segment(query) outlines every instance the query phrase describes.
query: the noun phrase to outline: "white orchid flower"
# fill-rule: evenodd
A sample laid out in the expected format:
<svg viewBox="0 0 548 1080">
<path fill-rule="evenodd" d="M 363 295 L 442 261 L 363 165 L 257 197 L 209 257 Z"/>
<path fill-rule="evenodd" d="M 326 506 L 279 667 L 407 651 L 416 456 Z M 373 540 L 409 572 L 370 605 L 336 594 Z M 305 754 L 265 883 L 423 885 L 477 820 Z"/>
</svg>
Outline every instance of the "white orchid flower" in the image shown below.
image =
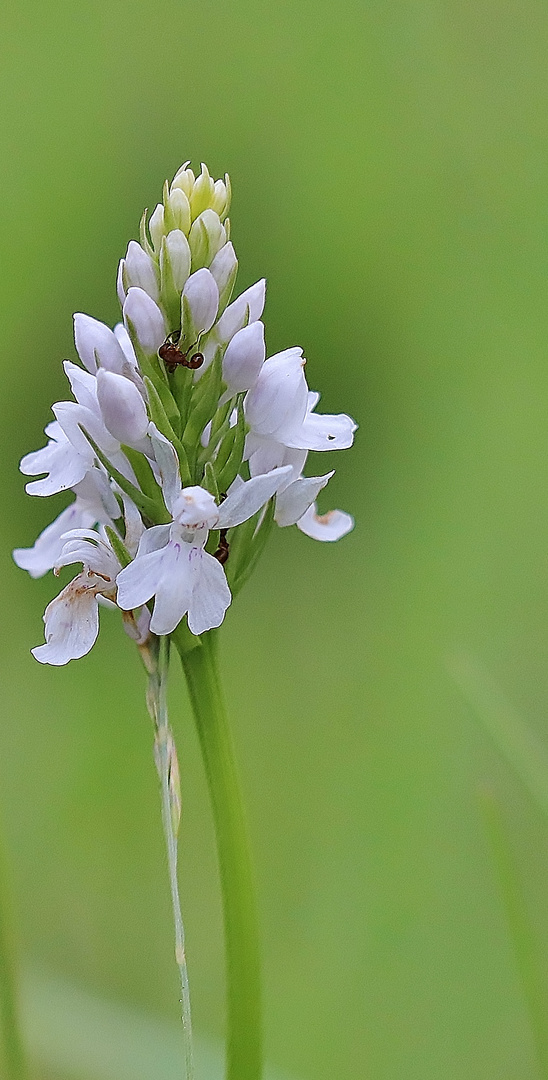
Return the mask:
<svg viewBox="0 0 548 1080">
<path fill-rule="evenodd" d="M 57 565 L 65 542 L 64 535 L 71 530 L 83 528 L 88 529 L 97 523 L 110 524 L 120 513 L 118 505 L 104 472 L 93 467 L 86 475 L 83 480 L 72 488 L 77 498 L 55 520 L 42 531 L 32 547 L 14 549 L 13 554 L 14 560 L 19 567 L 28 571 L 31 577 L 37 578 L 42 576 Z"/>
<path fill-rule="evenodd" d="M 125 529 L 121 538 L 132 563 L 116 570 L 119 607 L 126 611 L 125 622 L 135 639 L 143 642 L 150 628 L 157 636 L 171 633 L 186 613 L 190 630 L 196 635 L 219 625 L 231 600 L 223 566 L 228 551 L 222 536 L 216 557 L 205 550 L 210 532 L 233 529 L 257 515 L 258 527 L 241 531 L 234 568 L 235 581 L 242 582 L 261 549 L 273 519 L 260 513 L 271 499 L 275 499 L 273 520 L 282 528 L 295 524 L 306 534 L 320 540 L 334 541 L 352 528 L 352 518 L 340 510 L 318 515 L 316 500 L 334 473 L 310 477 L 304 475 L 308 452 L 351 447 L 356 424 L 347 414 L 323 415 L 315 411 L 320 396 L 308 390 L 302 348 L 293 347 L 266 359 L 264 325 L 265 279 L 259 280 L 229 304 L 238 266 L 226 216 L 231 195 L 228 178 L 214 182 L 205 166 L 197 179 L 186 163 L 164 192 L 164 201 L 140 227 L 140 242 L 131 241 L 119 267 L 117 287 L 124 319 L 113 328 L 81 312 L 74 316 L 75 342 L 83 367 L 64 362 L 74 399 L 53 405 L 55 420 L 46 427 L 47 445 L 23 458 L 20 469 L 32 478 L 26 491 L 41 496 L 72 489 L 76 500 L 45 528 L 32 547 L 15 549 L 14 560 L 35 578 L 81 555 L 84 571 L 47 610 L 47 645 L 41 647 L 38 658 L 83 655 L 89 638 L 96 636 L 96 598 L 117 596 L 112 577 L 97 568 L 111 540 L 121 560 L 127 561 L 109 529 L 117 529 L 123 500 Z M 71 631 L 67 611 L 88 611 L 87 629 Z M 169 335 L 173 360 L 158 365 L 158 354 Z M 219 506 L 208 490 L 228 490 L 228 496 Z M 208 371 L 215 357 L 222 362 L 220 387 L 217 372 Z M 195 367 L 191 350 L 204 356 Z"/>
<path fill-rule="evenodd" d="M 191 633 L 198 635 L 220 624 L 232 599 L 221 562 L 204 550 L 210 529 L 227 529 L 235 527 L 255 515 L 283 484 L 291 472 L 291 467 L 280 468 L 234 486 L 223 503 L 217 507 L 214 497 L 200 486 L 182 488 L 175 451 L 169 442 L 151 424 L 149 429 L 161 475 L 165 503 L 172 516 L 172 524 L 152 527 L 144 532 L 134 561 L 118 575 L 118 605 L 126 610 L 140 607 L 155 596 L 155 604 L 150 629 L 155 635 L 171 634 L 186 613 Z"/>
<path fill-rule="evenodd" d="M 80 658 L 90 651 L 97 637 L 99 629 L 98 601 L 101 596 L 114 602 L 116 594 L 116 578 L 121 566 L 106 540 L 96 533 L 83 529 L 77 529 L 65 534 L 65 543 L 57 567 L 79 562 L 83 562 L 83 569 L 47 607 L 44 616 L 46 643 L 31 650 L 37 661 L 55 666 L 62 666 L 71 660 Z"/>
<path fill-rule="evenodd" d="M 304 414 L 302 418 L 302 387 L 291 397 L 297 385 L 297 366 L 302 371 L 301 350 L 287 350 L 285 354 L 278 355 L 265 383 L 264 396 L 248 394 L 246 398 L 246 416 L 255 418 L 260 429 L 274 427 L 274 434 L 258 433 L 252 429 L 246 440 L 246 452 L 252 476 L 282 465 L 292 465 L 292 476 L 276 497 L 275 520 L 280 527 L 296 524 L 305 533 L 317 540 L 337 540 L 335 522 L 339 523 L 341 537 L 353 527 L 353 518 L 341 511 L 331 511 L 331 515 L 340 515 L 331 520 L 331 528 L 316 527 L 309 511 L 319 493 L 333 475 L 333 471 L 319 477 L 303 477 L 303 472 L 309 450 L 344 449 L 351 445 L 354 432 L 357 426 L 351 418 L 343 414 L 336 416 L 316 415 L 313 411 L 319 400 L 319 394 L 308 391 Z M 276 427 L 276 421 L 281 415 L 283 421 Z M 252 404 L 250 409 L 247 401 L 251 397 Z M 272 411 L 275 419 L 269 419 Z M 268 367 L 269 359 L 262 370 Z"/>
<path fill-rule="evenodd" d="M 354 433 L 358 426 L 347 414 L 329 415 L 317 415 L 314 411 L 320 395 L 309 391 L 304 373 L 305 360 L 299 347 L 295 347 L 268 358 L 263 365 L 255 383 L 246 396 L 245 403 L 245 414 L 252 433 L 260 437 L 267 437 L 290 448 L 312 450 L 346 449 L 352 445 Z"/>
</svg>

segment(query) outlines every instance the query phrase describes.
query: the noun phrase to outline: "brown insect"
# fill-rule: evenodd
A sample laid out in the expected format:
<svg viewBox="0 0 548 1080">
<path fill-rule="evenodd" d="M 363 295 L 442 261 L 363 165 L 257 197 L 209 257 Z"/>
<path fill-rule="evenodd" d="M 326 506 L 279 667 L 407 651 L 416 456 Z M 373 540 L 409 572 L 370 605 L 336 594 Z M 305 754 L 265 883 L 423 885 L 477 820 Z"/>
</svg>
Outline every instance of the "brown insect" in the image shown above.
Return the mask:
<svg viewBox="0 0 548 1080">
<path fill-rule="evenodd" d="M 158 350 L 159 357 L 164 361 L 166 368 L 169 373 L 173 373 L 179 365 L 194 370 L 202 366 L 204 361 L 204 357 L 202 353 L 196 352 L 193 356 L 189 356 L 196 344 L 196 341 L 184 354 L 178 347 L 178 343 L 180 339 L 180 331 L 175 331 L 168 335 L 164 342 Z"/>
<path fill-rule="evenodd" d="M 217 549 L 214 553 L 214 557 L 224 566 L 228 559 L 229 555 L 229 543 L 226 537 L 227 529 L 220 530 L 219 545 Z"/>
</svg>

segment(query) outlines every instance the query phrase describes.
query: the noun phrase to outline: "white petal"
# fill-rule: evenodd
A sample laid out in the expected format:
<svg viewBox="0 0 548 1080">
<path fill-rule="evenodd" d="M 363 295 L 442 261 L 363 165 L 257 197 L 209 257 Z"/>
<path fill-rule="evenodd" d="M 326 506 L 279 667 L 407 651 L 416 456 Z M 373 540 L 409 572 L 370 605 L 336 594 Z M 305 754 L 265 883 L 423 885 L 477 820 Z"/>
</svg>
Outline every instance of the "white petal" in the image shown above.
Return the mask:
<svg viewBox="0 0 548 1080">
<path fill-rule="evenodd" d="M 162 578 L 156 590 L 155 604 L 150 626 L 152 632 L 159 635 L 165 635 L 171 633 L 179 623 L 188 609 L 192 594 L 194 574 L 192 554 L 198 550 L 185 543 L 171 542 L 166 549 L 162 567 Z"/>
<path fill-rule="evenodd" d="M 87 586 L 87 574 L 80 574 L 47 607 L 44 615 L 46 644 L 30 651 L 39 662 L 59 666 L 63 665 L 88 653 L 92 647 L 97 637 L 99 626 L 97 598 L 93 589 Z"/>
<path fill-rule="evenodd" d="M 192 328 L 183 327 L 184 333 L 196 339 L 199 334 L 210 329 L 214 323 L 218 308 L 219 298 L 218 289 L 214 278 L 208 269 L 202 268 L 188 278 L 183 291 L 183 295 L 186 299 L 190 308 L 192 320 Z"/>
<path fill-rule="evenodd" d="M 124 508 L 125 533 L 124 542 L 126 548 L 133 557 L 138 548 L 142 536 L 145 530 L 141 515 L 138 509 L 130 498 L 124 492 L 122 496 Z"/>
<path fill-rule="evenodd" d="M 79 454 L 87 460 L 90 468 L 94 460 L 94 453 L 82 429 L 86 430 L 103 452 L 110 458 L 120 450 L 119 441 L 114 438 L 105 426 L 100 415 L 83 406 L 71 401 L 54 403 L 52 410 L 65 434 Z"/>
<path fill-rule="evenodd" d="M 123 281 L 124 271 L 124 260 L 121 259 L 118 266 L 117 279 L 116 286 L 118 298 L 121 306 L 123 308 L 126 296 L 126 292 Z"/>
<path fill-rule="evenodd" d="M 153 526 L 142 533 L 137 552 L 137 557 L 159 550 L 164 547 L 169 543 L 172 526 L 168 524 L 165 525 Z"/>
<path fill-rule="evenodd" d="M 125 326 L 131 323 L 134 328 L 139 342 L 145 353 L 149 355 L 154 354 L 165 340 L 166 330 L 163 316 L 158 306 L 144 290 L 138 287 L 132 287 L 128 291 L 123 310 Z"/>
<path fill-rule="evenodd" d="M 306 414 L 308 390 L 304 373 L 304 361 L 301 348 L 295 347 L 268 358 L 262 366 L 258 379 L 245 398 L 245 414 L 252 431 L 261 435 L 272 435 L 280 442 L 286 442 L 285 432 L 301 427 Z"/>
<path fill-rule="evenodd" d="M 135 560 L 126 567 L 118 574 L 117 581 L 118 590 L 117 601 L 118 606 L 124 610 L 130 610 L 140 607 L 154 596 L 162 579 L 163 563 L 169 544 L 160 549 L 142 555 L 138 554 Z"/>
<path fill-rule="evenodd" d="M 134 383 L 122 376 L 99 368 L 97 375 L 97 395 L 104 424 L 117 441 L 132 446 L 140 443 L 146 436 L 149 424 L 145 403 Z"/>
<path fill-rule="evenodd" d="M 74 318 L 74 333 L 76 347 L 81 360 L 89 372 L 95 374 L 98 364 L 112 371 L 122 372 L 124 367 L 124 354 L 113 332 L 103 323 L 83 313 L 75 313 Z"/>
<path fill-rule="evenodd" d="M 220 319 L 217 327 L 218 339 L 224 343 L 228 343 L 237 331 L 243 327 L 246 322 L 253 322 L 260 319 L 264 308 L 266 284 L 265 279 L 261 279 L 243 293 L 227 307 Z"/>
<path fill-rule="evenodd" d="M 64 534 L 64 544 L 61 555 L 57 563 L 58 567 L 82 562 L 89 576 L 88 585 L 93 585 L 96 592 L 112 593 L 116 577 L 120 570 L 120 564 L 109 543 L 95 531 L 80 529 L 74 529 Z"/>
<path fill-rule="evenodd" d="M 155 459 L 159 469 L 163 495 L 166 507 L 173 517 L 174 513 L 173 508 L 182 490 L 179 467 L 179 461 L 174 447 L 169 441 L 157 428 L 154 423 L 150 422 L 148 429 L 155 455 Z"/>
<path fill-rule="evenodd" d="M 247 390 L 253 386 L 259 375 L 265 359 L 264 325 L 261 321 L 256 321 L 243 328 L 235 334 L 228 345 L 223 360 L 223 378 L 227 385 L 230 395 Z"/>
<path fill-rule="evenodd" d="M 69 530 L 76 528 L 87 528 L 95 523 L 95 516 L 78 504 L 78 499 L 64 510 L 38 537 L 33 547 L 13 550 L 13 557 L 17 566 L 28 571 L 31 577 L 38 578 L 42 576 L 56 565 L 65 542 L 60 538 Z"/>
<path fill-rule="evenodd" d="M 155 250 L 158 253 L 160 249 L 162 239 L 165 233 L 164 212 L 164 208 L 163 204 L 158 204 L 152 214 L 149 221 L 149 229 Z"/>
<path fill-rule="evenodd" d="M 101 468 L 92 467 L 78 484 L 74 485 L 73 489 L 78 498 L 78 502 L 93 516 L 94 520 L 103 524 L 109 524 L 120 515 L 120 510 L 106 473 Z"/>
<path fill-rule="evenodd" d="M 335 472 L 331 471 L 324 476 L 308 478 L 298 478 L 276 497 L 275 519 L 280 528 L 292 525 L 299 521 L 315 500 L 320 491 L 324 488 Z"/>
<path fill-rule="evenodd" d="M 357 428 L 356 423 L 346 414 L 327 415 L 310 412 L 306 417 L 301 427 L 285 435 L 284 441 L 289 446 L 319 451 L 343 449 L 349 448 L 353 442 L 353 434 Z"/>
<path fill-rule="evenodd" d="M 283 484 L 287 477 L 292 471 L 290 465 L 282 468 L 277 468 L 266 474 L 257 476 L 247 481 L 231 492 L 219 508 L 217 524 L 219 528 L 228 528 L 237 526 L 254 515 L 276 492 Z"/>
<path fill-rule="evenodd" d="M 231 290 L 236 274 L 238 263 L 232 243 L 228 242 L 218 252 L 212 262 L 209 269 L 216 282 L 218 288 L 221 306 L 228 299 L 227 290 Z"/>
<path fill-rule="evenodd" d="M 63 364 L 64 370 L 70 383 L 72 392 L 78 403 L 97 413 L 98 412 L 97 391 L 97 384 L 96 377 L 77 365 L 67 360 Z"/>
<path fill-rule="evenodd" d="M 137 361 L 131 340 L 126 328 L 123 323 L 118 323 L 114 328 L 114 333 L 123 351 L 126 358 L 132 367 L 134 369 L 137 365 Z"/>
<path fill-rule="evenodd" d="M 152 259 L 143 249 L 140 244 L 133 240 L 129 242 L 125 262 L 125 270 L 124 277 L 127 288 L 134 286 L 142 289 L 156 302 L 159 298 L 159 288 L 156 268 Z"/>
<path fill-rule="evenodd" d="M 62 431 L 62 437 L 55 441 L 50 441 L 48 445 L 42 449 L 27 455 L 23 458 L 20 465 L 21 471 L 28 475 L 49 474 L 42 479 L 28 483 L 25 488 L 28 494 L 42 496 L 46 496 L 72 488 L 82 480 L 93 463 L 92 453 L 82 456 L 74 447 Z"/>
<path fill-rule="evenodd" d="M 188 622 L 189 628 L 193 634 L 198 635 L 221 624 L 232 597 L 227 582 L 224 569 L 217 559 L 201 549 L 193 548 L 192 553 L 194 573 L 192 595 L 188 612 Z"/>
<path fill-rule="evenodd" d="M 330 542 L 338 540 L 352 530 L 354 526 L 354 520 L 348 513 L 338 510 L 331 511 L 323 515 L 317 516 L 314 503 L 297 523 L 298 528 L 304 533 L 312 538 L 317 540 Z"/>
</svg>

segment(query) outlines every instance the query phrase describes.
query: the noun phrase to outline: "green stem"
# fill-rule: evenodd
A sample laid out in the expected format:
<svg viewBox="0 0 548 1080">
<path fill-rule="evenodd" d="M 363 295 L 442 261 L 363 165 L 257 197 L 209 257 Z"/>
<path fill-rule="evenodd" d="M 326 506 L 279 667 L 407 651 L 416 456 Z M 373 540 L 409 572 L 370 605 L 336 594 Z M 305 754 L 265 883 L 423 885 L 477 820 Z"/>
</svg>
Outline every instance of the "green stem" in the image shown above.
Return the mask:
<svg viewBox="0 0 548 1080">
<path fill-rule="evenodd" d="M 262 1073 L 262 1037 L 259 939 L 256 903 L 248 839 L 232 742 L 219 680 L 215 644 L 215 632 L 210 631 L 201 636 L 201 646 L 186 653 L 178 639 L 173 639 L 179 650 L 189 689 L 211 797 L 216 833 L 224 913 L 227 974 L 227 1021 L 228 1027 L 226 1080 L 260 1080 Z"/>
<path fill-rule="evenodd" d="M 155 757 L 161 784 L 162 817 L 167 853 L 175 933 L 175 955 L 180 975 L 185 1067 L 185 1080 L 193 1080 L 194 1073 L 193 1060 L 191 1014 L 184 929 L 181 911 L 177 872 L 177 835 L 180 817 L 180 797 L 179 774 L 176 750 L 169 722 L 167 704 L 167 689 L 169 662 L 169 638 L 164 637 L 159 640 L 158 656 L 150 675 L 149 688 L 149 708 L 155 724 Z"/>
<path fill-rule="evenodd" d="M 0 1054 L 4 1067 L 2 1075 L 7 1080 L 26 1080 L 28 1074 L 19 1023 L 18 1014 L 13 937 L 11 922 L 11 907 L 8 897 L 5 863 L 2 850 L 0 854 L 0 1032 L 1 1050 Z"/>
</svg>

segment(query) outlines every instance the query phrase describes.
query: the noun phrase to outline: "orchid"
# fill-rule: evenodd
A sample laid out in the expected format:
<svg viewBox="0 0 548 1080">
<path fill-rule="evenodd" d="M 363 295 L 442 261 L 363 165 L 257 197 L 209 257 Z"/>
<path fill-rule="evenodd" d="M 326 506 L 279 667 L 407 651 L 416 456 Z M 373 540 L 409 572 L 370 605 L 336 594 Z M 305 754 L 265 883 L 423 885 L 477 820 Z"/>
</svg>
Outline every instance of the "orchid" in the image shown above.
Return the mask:
<svg viewBox="0 0 548 1080">
<path fill-rule="evenodd" d="M 340 510 L 319 514 L 316 501 L 334 473 L 305 476 L 308 453 L 349 449 L 357 426 L 349 416 L 316 413 L 319 395 L 308 390 L 302 348 L 292 347 L 267 358 L 264 321 L 265 279 L 261 279 L 233 300 L 238 264 L 227 219 L 232 194 L 228 177 L 214 181 L 204 164 L 197 177 L 186 162 L 169 183 L 149 220 L 143 214 L 138 240 L 132 239 L 119 264 L 116 285 L 122 319 L 112 328 L 83 312 L 74 315 L 74 340 L 80 363 L 64 361 L 73 398 L 53 404 L 54 420 L 46 426 L 47 444 L 22 458 L 20 470 L 32 478 L 25 487 L 30 495 L 46 496 L 70 490 L 74 499 L 28 548 L 17 548 L 13 559 L 34 578 L 79 562 L 83 568 L 45 609 L 45 643 L 31 650 L 38 662 L 59 666 L 88 654 L 99 634 L 99 607 L 117 610 L 128 634 L 136 642 L 149 677 L 148 706 L 154 723 L 156 759 L 162 783 L 162 810 L 168 853 L 186 1043 L 186 1077 L 192 1076 L 188 982 L 178 890 L 176 838 L 180 811 L 176 754 L 167 716 L 166 687 L 170 641 L 181 655 L 205 756 L 217 820 L 225 896 L 228 962 L 230 970 L 228 1080 L 259 1080 L 260 1060 L 257 942 L 237 905 L 250 906 L 246 848 L 212 642 L 233 599 L 253 571 L 274 523 L 283 528 L 296 524 L 307 537 L 333 543 L 353 528 L 352 516 Z"/>
</svg>

